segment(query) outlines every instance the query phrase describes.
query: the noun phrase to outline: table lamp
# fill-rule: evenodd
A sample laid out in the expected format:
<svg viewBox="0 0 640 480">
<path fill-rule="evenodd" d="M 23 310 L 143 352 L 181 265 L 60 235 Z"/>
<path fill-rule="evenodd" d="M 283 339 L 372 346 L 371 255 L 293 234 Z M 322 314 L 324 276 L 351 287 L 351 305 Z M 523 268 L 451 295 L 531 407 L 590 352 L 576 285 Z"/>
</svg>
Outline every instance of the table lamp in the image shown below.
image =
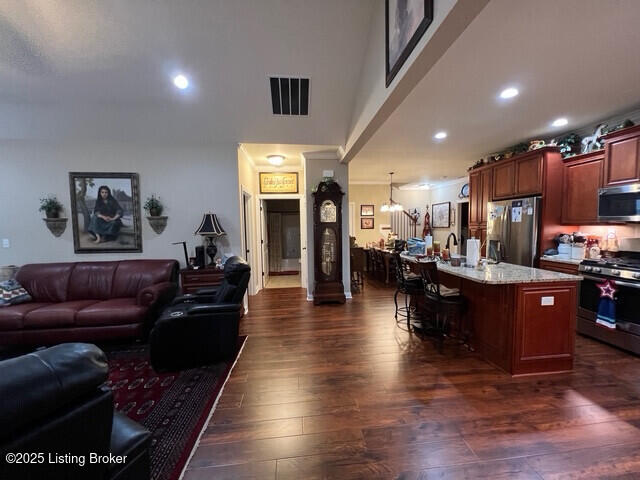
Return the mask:
<svg viewBox="0 0 640 480">
<path fill-rule="evenodd" d="M 207 238 L 208 244 L 205 251 L 210 258 L 210 265 L 214 265 L 214 259 L 217 252 L 217 247 L 214 242 L 214 238 L 219 236 L 226 235 L 226 233 L 222 227 L 216 215 L 211 213 L 204 213 L 201 224 L 193 235 L 200 235 Z"/>
</svg>

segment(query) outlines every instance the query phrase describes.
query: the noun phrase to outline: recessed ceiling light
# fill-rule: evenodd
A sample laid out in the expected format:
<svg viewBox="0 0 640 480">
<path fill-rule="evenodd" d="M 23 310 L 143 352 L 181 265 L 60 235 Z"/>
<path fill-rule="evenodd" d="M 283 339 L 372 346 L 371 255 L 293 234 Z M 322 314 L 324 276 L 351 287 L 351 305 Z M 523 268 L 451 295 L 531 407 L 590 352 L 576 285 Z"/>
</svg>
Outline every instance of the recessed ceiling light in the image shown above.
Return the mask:
<svg viewBox="0 0 640 480">
<path fill-rule="evenodd" d="M 518 89 L 517 89 L 513 87 L 510 87 L 505 89 L 500 93 L 500 97 L 504 99 L 507 99 L 512 98 L 518 95 L 519 93 Z"/>
<path fill-rule="evenodd" d="M 447 137 L 447 133 L 444 131 L 438 131 L 434 136 L 435 139 L 441 140 L 446 138 Z"/>
<path fill-rule="evenodd" d="M 554 127 L 560 127 L 564 126 L 568 124 L 568 122 L 567 118 L 561 117 L 563 118 L 559 118 L 553 121 L 551 125 Z"/>
<path fill-rule="evenodd" d="M 189 86 L 189 82 L 188 78 L 184 75 L 182 74 L 178 74 L 173 78 L 173 82 L 175 86 L 179 89 L 183 90 L 187 88 Z"/>
<path fill-rule="evenodd" d="M 275 166 L 279 166 L 283 164 L 285 157 L 281 155 L 270 155 L 266 157 L 268 158 L 267 159 L 270 164 Z"/>
</svg>

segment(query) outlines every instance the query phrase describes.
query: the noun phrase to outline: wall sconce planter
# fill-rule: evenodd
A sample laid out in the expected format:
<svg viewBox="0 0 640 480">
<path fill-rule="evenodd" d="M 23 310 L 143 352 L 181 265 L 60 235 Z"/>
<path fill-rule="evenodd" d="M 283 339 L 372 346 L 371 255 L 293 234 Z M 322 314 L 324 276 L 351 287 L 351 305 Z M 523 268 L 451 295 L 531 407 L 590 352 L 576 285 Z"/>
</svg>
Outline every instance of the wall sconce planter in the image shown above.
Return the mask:
<svg viewBox="0 0 640 480">
<path fill-rule="evenodd" d="M 66 229 L 68 218 L 43 218 L 43 220 L 50 231 L 55 237 L 59 237 L 63 234 Z"/>
<path fill-rule="evenodd" d="M 167 223 L 168 216 L 147 216 L 149 224 L 155 233 L 159 235 L 162 234 L 166 227 Z"/>
</svg>

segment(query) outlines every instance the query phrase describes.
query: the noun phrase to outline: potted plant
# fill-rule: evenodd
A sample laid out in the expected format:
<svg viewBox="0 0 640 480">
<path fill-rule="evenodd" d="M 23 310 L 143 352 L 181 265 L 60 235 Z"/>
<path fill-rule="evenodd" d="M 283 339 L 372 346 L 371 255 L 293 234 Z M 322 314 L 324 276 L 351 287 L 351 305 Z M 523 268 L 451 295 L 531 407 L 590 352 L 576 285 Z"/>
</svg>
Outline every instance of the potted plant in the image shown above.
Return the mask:
<svg viewBox="0 0 640 480">
<path fill-rule="evenodd" d="M 155 195 L 150 196 L 152 197 L 147 197 L 146 201 L 144 205 L 144 209 L 149 213 L 149 216 L 154 217 L 161 216 L 164 208 L 159 198 L 155 197 Z"/>
<path fill-rule="evenodd" d="M 55 195 L 51 195 L 47 197 L 40 199 L 40 206 L 39 211 L 44 211 L 46 215 L 46 218 L 59 218 L 61 212 L 64 206 L 60 203 Z"/>
<path fill-rule="evenodd" d="M 144 204 L 144 208 L 148 213 L 147 219 L 150 225 L 156 234 L 161 234 L 167 226 L 167 216 L 162 216 L 164 207 L 159 198 L 153 195 L 147 198 Z"/>
</svg>

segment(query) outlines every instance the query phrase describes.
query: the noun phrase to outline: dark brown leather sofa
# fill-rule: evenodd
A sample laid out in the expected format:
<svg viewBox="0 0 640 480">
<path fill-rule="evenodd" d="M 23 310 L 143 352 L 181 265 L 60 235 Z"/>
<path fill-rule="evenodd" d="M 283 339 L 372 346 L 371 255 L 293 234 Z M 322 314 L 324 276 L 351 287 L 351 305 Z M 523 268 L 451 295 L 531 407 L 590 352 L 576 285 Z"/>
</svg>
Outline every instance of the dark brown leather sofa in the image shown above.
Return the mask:
<svg viewBox="0 0 640 480">
<path fill-rule="evenodd" d="M 173 299 L 177 291 L 178 262 L 174 260 L 126 260 L 120 261 L 35 264 L 24 265 L 16 274 L 16 280 L 28 291 L 32 298 L 31 302 L 0 308 L 0 345 L 50 345 L 65 342 L 93 342 L 118 338 L 144 337 L 150 329 L 152 323 L 165 305 Z"/>
</svg>

